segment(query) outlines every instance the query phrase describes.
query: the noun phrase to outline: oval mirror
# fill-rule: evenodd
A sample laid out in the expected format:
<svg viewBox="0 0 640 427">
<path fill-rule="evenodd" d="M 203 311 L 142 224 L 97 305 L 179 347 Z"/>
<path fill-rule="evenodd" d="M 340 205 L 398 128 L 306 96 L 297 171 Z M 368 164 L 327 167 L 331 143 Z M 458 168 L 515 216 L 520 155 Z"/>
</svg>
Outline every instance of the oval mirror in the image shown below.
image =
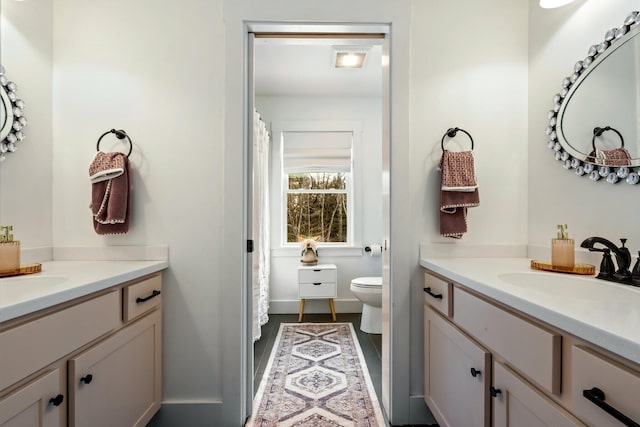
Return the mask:
<svg viewBox="0 0 640 427">
<path fill-rule="evenodd" d="M 4 87 L 0 86 L 0 141 L 3 141 L 9 133 L 12 127 L 13 117 L 12 106 Z"/>
<path fill-rule="evenodd" d="M 590 47 L 585 58 L 580 60 L 574 65 L 573 74 L 563 80 L 561 91 L 554 96 L 554 107 L 548 114 L 549 123 L 546 132 L 549 137 L 549 146 L 565 169 L 572 170 L 579 176 L 588 176 L 595 181 L 603 179 L 610 183 L 616 183 L 624 180 L 633 185 L 640 181 L 637 169 L 640 165 L 640 78 L 640 13 L 635 11 L 627 16 L 622 26 L 607 31 L 603 41 Z"/>
<path fill-rule="evenodd" d="M 17 98 L 17 85 L 13 82 L 8 80 L 4 72 L 4 67 L 0 66 L 0 162 L 5 160 L 7 154 L 16 151 L 20 142 L 25 138 L 23 128 L 28 123 L 24 116 L 23 111 L 25 104 L 23 100 Z"/>
</svg>

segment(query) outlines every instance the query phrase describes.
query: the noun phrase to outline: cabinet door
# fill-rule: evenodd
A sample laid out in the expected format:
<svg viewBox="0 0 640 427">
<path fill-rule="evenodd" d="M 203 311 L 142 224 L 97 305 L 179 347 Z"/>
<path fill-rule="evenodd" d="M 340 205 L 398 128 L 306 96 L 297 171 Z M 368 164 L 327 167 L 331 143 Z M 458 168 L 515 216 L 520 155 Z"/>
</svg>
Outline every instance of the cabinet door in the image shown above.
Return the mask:
<svg viewBox="0 0 640 427">
<path fill-rule="evenodd" d="M 55 369 L 4 398 L 0 399 L 0 427 L 57 427 L 62 426 L 63 413 L 60 411 L 65 411 L 66 405 L 63 394 L 61 394 L 60 371 Z"/>
<path fill-rule="evenodd" d="M 159 408 L 161 396 L 160 355 L 161 324 L 160 311 L 156 310 L 69 361 L 69 426 L 114 427 L 145 426 Z"/>
<path fill-rule="evenodd" d="M 429 307 L 425 304 L 425 400 L 441 427 L 470 427 L 489 426 L 490 413 L 488 396 L 490 377 L 490 353 L 479 346 Z"/>
<path fill-rule="evenodd" d="M 493 398 L 494 427 L 585 427 L 578 421 L 519 377 L 508 368 L 500 363 L 494 363 L 493 370 L 494 379 L 493 384 Z"/>
</svg>

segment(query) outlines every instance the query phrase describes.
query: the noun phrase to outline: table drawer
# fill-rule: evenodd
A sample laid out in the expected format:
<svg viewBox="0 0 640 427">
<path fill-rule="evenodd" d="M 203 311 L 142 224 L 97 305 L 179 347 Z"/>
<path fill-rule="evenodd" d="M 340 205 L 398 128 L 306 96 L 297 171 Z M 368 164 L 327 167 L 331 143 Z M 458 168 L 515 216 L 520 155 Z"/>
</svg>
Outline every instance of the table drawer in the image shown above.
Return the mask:
<svg viewBox="0 0 640 427">
<path fill-rule="evenodd" d="M 451 317 L 452 315 L 452 284 L 428 273 L 424 273 L 424 298 L 425 304 L 428 304 L 438 311 L 446 316 Z"/>
<path fill-rule="evenodd" d="M 301 299 L 326 298 L 337 298 L 337 285 L 334 281 L 334 283 L 299 283 L 299 293 L 298 297 Z"/>
<path fill-rule="evenodd" d="M 126 322 L 143 314 L 156 307 L 160 306 L 162 301 L 161 290 L 162 292 L 162 284 L 161 275 L 157 274 L 143 281 L 124 287 L 123 292 L 123 320 Z"/>
<path fill-rule="evenodd" d="M 640 373 L 631 371 L 610 361 L 605 360 L 593 352 L 583 347 L 573 346 L 571 355 L 572 383 L 572 404 L 574 412 L 589 425 L 596 427 L 617 427 L 623 425 L 635 425 L 629 423 L 624 423 L 612 414 L 612 409 L 640 425 L 640 406 L 638 405 L 640 393 Z M 589 399 L 596 399 L 596 403 Z"/>
<path fill-rule="evenodd" d="M 546 330 L 495 306 L 454 286 L 453 297 L 453 310 L 455 322 L 468 333 L 500 355 L 517 369 L 551 393 L 559 394 L 561 383 L 561 335 Z"/>
<path fill-rule="evenodd" d="M 33 373 L 97 338 L 107 333 L 120 325 L 120 303 L 119 291 L 113 291 L 104 295 L 32 321 L 0 333 L 0 366 L 4 367 L 11 366 L 11 369 L 0 369 L 0 390 Z"/>
<path fill-rule="evenodd" d="M 337 273 L 336 269 L 310 268 L 306 268 L 302 269 L 299 269 L 299 283 L 304 283 L 311 284 L 316 283 L 337 282 Z"/>
</svg>

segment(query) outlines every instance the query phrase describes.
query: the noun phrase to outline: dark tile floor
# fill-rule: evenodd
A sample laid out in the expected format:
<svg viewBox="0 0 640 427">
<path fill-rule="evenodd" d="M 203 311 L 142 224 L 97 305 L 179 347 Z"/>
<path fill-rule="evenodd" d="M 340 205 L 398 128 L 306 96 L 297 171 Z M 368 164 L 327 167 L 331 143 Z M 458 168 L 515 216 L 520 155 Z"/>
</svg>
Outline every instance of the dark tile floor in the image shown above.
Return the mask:
<svg viewBox="0 0 640 427">
<path fill-rule="evenodd" d="M 337 313 L 337 322 L 351 322 L 353 325 L 368 368 L 371 379 L 379 402 L 382 402 L 381 389 L 381 350 L 382 336 L 375 334 L 368 334 L 360 330 L 361 313 L 349 314 L 345 314 Z M 254 395 L 257 391 L 264 373 L 281 323 L 297 323 L 298 319 L 298 314 L 286 314 L 282 315 L 270 314 L 268 323 L 262 327 L 262 338 L 254 343 Z M 332 321 L 330 314 L 304 314 L 303 322 L 314 322 L 323 323 Z"/>
</svg>

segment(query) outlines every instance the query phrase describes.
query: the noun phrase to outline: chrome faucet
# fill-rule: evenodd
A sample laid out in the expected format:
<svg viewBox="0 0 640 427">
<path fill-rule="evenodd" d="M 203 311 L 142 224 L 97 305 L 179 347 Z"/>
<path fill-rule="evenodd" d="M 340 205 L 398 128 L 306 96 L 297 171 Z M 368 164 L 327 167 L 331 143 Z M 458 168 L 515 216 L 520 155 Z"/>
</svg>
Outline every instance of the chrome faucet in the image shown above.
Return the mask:
<svg viewBox="0 0 640 427">
<path fill-rule="evenodd" d="M 621 238 L 622 246 L 618 247 L 612 242 L 604 238 L 595 236 L 585 239 L 580 246 L 591 251 L 603 252 L 603 258 L 597 278 L 628 284 L 636 284 L 632 278 L 632 274 L 629 269 L 631 264 L 632 258 L 629 250 L 625 245 L 627 238 Z M 617 269 L 614 273 L 614 266 L 610 255 L 612 251 L 616 259 Z M 606 248 L 595 248 L 596 243 L 604 246 Z"/>
</svg>

